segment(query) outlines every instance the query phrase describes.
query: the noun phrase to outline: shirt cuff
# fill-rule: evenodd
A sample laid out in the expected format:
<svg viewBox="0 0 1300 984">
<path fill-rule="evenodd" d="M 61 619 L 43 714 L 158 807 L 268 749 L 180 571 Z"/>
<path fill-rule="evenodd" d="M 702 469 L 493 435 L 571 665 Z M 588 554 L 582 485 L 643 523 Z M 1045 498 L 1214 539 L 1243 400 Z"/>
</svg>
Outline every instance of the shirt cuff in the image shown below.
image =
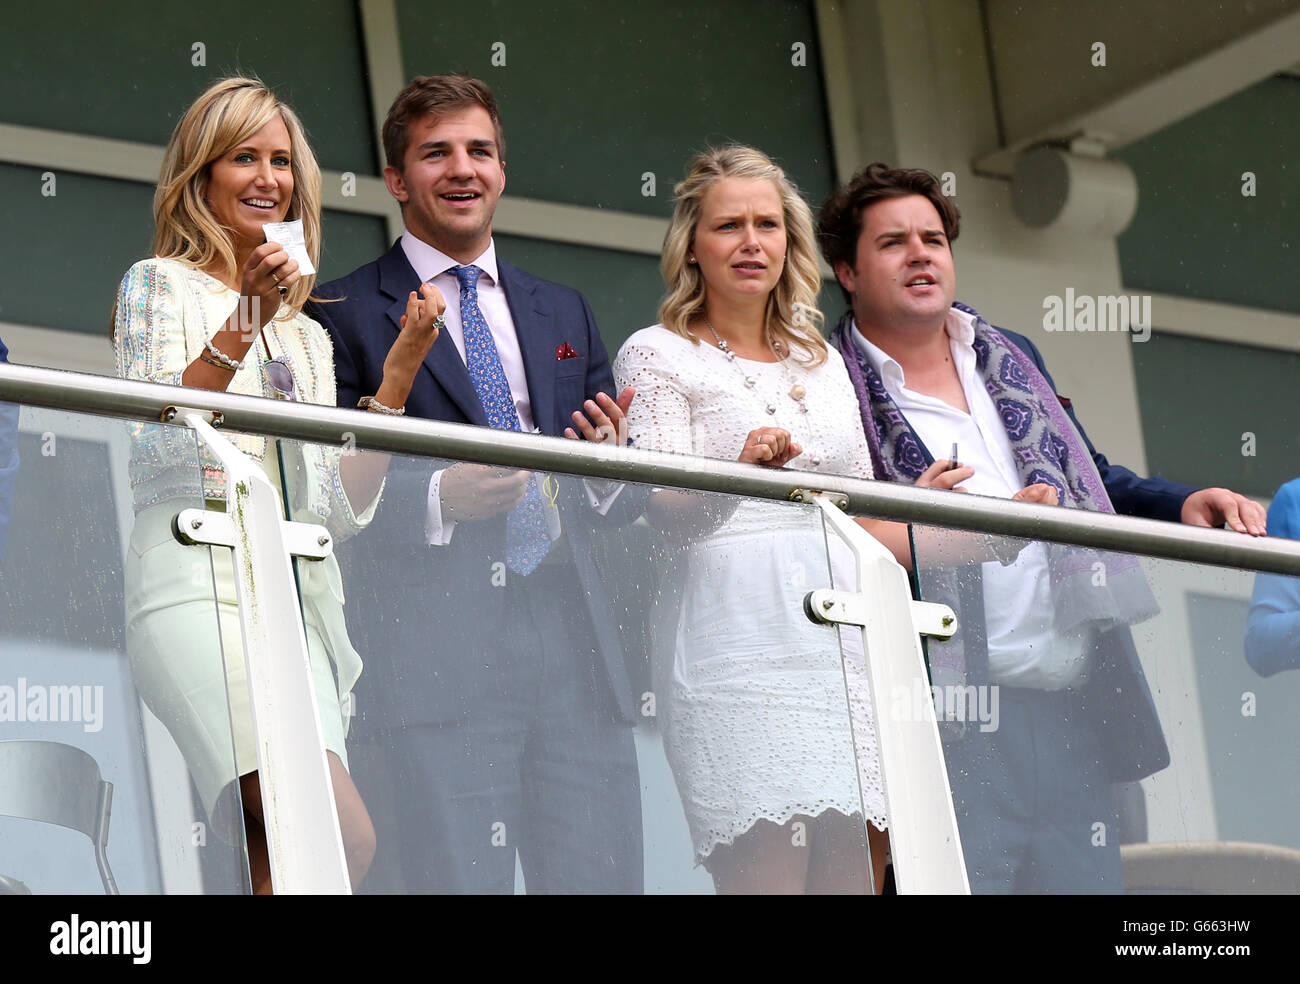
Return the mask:
<svg viewBox="0 0 1300 984">
<path fill-rule="evenodd" d="M 440 482 L 443 471 L 435 471 L 430 481 L 426 513 L 426 541 L 429 546 L 440 546 L 449 544 L 456 524 L 455 520 L 443 518 L 440 496 Z"/>
</svg>

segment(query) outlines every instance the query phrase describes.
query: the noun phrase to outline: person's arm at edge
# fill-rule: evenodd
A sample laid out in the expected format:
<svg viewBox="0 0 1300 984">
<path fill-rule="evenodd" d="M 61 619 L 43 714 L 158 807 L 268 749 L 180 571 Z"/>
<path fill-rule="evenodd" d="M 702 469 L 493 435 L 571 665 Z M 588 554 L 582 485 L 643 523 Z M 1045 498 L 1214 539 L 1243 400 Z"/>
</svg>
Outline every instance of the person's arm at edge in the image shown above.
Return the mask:
<svg viewBox="0 0 1300 984">
<path fill-rule="evenodd" d="M 1270 676 L 1283 670 L 1300 668 L 1300 577 L 1261 573 L 1256 575 L 1244 644 L 1245 655 L 1248 663 L 1260 676 Z M 1300 478 L 1281 486 L 1270 507 L 1267 519 L 1273 535 L 1300 540 Z"/>
</svg>

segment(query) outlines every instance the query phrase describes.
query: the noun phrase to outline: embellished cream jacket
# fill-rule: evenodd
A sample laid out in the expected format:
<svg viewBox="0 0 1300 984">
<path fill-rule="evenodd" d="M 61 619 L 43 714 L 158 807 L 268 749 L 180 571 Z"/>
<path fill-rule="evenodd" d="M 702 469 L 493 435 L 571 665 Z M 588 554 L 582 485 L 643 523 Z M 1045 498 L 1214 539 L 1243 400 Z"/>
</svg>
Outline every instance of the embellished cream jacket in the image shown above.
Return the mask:
<svg viewBox="0 0 1300 984">
<path fill-rule="evenodd" d="M 219 332 L 239 302 L 239 293 L 213 277 L 178 260 L 155 258 L 137 262 L 127 272 L 118 291 L 113 340 L 120 377 L 179 386 L 186 368 L 205 351 L 205 342 Z M 138 424 L 134 426 L 130 474 L 136 512 L 167 498 L 187 497 L 196 506 L 201 498 L 220 501 L 226 498 L 225 473 L 211 454 L 198 450 L 195 435 L 184 428 L 160 424 Z M 296 400 L 333 406 L 336 395 L 331 341 L 320 324 L 300 312 L 290 319 L 269 321 L 227 388 L 227 392 L 272 398 L 276 395 L 261 367 L 269 358 L 282 358 L 292 371 Z M 342 448 L 285 441 L 281 443 L 293 519 L 322 522 L 341 540 L 369 523 L 379 496 L 358 516 L 351 507 L 338 474 Z M 275 442 L 261 436 L 226 433 L 240 451 L 267 465 L 268 444 L 274 453 Z"/>
</svg>

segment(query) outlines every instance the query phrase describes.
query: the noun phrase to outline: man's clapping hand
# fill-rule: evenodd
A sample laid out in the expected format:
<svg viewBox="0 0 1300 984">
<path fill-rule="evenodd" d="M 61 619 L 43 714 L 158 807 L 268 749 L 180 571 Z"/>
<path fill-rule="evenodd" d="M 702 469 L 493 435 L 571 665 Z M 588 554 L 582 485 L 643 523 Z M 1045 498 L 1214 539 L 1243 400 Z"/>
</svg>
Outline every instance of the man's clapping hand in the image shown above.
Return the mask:
<svg viewBox="0 0 1300 984">
<path fill-rule="evenodd" d="M 571 416 L 575 427 L 565 428 L 565 437 L 572 439 L 583 439 L 599 443 L 613 443 L 621 446 L 627 444 L 627 413 L 635 394 L 634 388 L 626 387 L 615 400 L 603 392 L 597 393 L 595 399 L 585 401 L 582 411 L 575 411 Z"/>
</svg>

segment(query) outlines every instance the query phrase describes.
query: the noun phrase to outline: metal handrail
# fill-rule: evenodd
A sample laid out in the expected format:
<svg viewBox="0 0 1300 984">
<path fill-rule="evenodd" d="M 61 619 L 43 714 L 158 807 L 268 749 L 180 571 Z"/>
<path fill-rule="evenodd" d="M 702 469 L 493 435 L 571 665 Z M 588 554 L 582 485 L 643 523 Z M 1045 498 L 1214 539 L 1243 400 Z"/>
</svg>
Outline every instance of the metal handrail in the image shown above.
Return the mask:
<svg viewBox="0 0 1300 984">
<path fill-rule="evenodd" d="M 1269 538 L 1252 538 L 1227 531 L 1190 527 L 1175 523 L 1095 513 L 790 469 L 772 469 L 708 458 L 602 445 L 414 418 L 395 418 L 372 413 L 25 366 L 0 364 L 0 400 L 64 410 L 158 422 L 169 407 L 199 408 L 223 415 L 223 429 L 333 445 L 354 442 L 358 448 L 434 457 L 766 499 L 787 500 L 800 488 L 842 493 L 849 513 L 898 521 L 1115 550 L 1186 562 L 1300 576 L 1300 542 Z"/>
</svg>

